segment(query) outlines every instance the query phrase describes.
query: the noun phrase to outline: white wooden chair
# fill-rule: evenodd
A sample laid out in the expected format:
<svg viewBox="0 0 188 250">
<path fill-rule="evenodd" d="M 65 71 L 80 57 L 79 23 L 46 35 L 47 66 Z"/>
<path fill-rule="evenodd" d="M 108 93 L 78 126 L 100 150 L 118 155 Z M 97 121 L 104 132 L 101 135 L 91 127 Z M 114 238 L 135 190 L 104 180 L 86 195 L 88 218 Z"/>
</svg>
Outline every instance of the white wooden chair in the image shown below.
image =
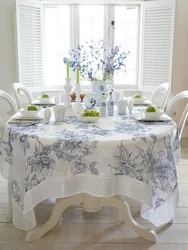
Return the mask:
<svg viewBox="0 0 188 250">
<path fill-rule="evenodd" d="M 4 127 L 1 116 L 0 117 L 0 145 L 2 143 L 4 131 Z"/>
<path fill-rule="evenodd" d="M 153 104 L 155 100 L 160 92 L 163 91 L 163 95 L 162 100 L 160 106 L 160 108 L 164 110 L 169 94 L 169 83 L 163 83 L 161 84 L 154 89 L 151 95 L 149 100 L 150 100 Z"/>
<path fill-rule="evenodd" d="M 16 99 L 19 109 L 23 108 L 23 103 L 20 93 L 21 91 L 24 92 L 27 97 L 29 101 L 29 104 L 31 104 L 34 99 L 32 95 L 28 89 L 28 88 L 23 85 L 24 84 L 17 83 L 13 83 L 12 86 L 14 94 L 16 98 Z"/>
<path fill-rule="evenodd" d="M 173 98 L 170 102 L 167 107 L 166 114 L 167 112 L 167 115 L 171 116 L 172 114 L 173 108 L 176 104 L 182 100 L 183 100 L 187 99 L 187 103 L 185 107 L 182 115 L 179 122 L 178 126 L 179 136 L 181 140 L 182 133 L 185 125 L 185 123 L 188 117 L 188 89 L 187 91 L 183 91 L 178 94 L 175 96 Z"/>
<path fill-rule="evenodd" d="M 12 97 L 8 94 L 5 92 L 1 90 L 0 91 L 0 99 L 4 99 L 8 104 L 11 108 L 11 112 L 16 113 L 18 110 L 17 104 L 16 103 Z M 12 193 L 11 184 L 8 180 L 8 207 L 7 222 L 11 222 L 12 218 Z M 0 143 L 2 142 L 4 130 L 4 126 L 1 118 L 0 116 Z"/>
</svg>

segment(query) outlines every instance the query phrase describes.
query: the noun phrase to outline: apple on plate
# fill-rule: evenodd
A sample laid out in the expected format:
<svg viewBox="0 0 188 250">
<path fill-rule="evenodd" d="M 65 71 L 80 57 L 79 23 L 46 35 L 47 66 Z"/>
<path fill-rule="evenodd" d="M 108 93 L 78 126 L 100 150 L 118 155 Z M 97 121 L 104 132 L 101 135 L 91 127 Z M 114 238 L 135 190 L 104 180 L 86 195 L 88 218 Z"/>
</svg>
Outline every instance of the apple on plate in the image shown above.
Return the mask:
<svg viewBox="0 0 188 250">
<path fill-rule="evenodd" d="M 27 109 L 27 111 L 38 111 L 38 108 L 35 106 L 28 106 Z"/>
<path fill-rule="evenodd" d="M 42 98 L 50 98 L 48 94 L 44 94 L 43 93 Z"/>
<path fill-rule="evenodd" d="M 151 105 L 146 109 L 146 112 L 157 112 L 157 110 L 155 106 Z"/>
<path fill-rule="evenodd" d="M 141 98 L 141 95 L 137 94 L 133 97 L 136 98 Z"/>
</svg>

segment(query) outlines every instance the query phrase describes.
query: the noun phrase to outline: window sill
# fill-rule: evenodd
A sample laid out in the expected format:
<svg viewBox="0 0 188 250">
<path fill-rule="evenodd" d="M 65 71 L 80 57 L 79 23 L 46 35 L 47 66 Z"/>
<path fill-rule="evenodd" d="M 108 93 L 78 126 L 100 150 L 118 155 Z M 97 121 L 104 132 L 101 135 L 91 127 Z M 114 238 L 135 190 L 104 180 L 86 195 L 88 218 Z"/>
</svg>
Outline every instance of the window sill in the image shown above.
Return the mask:
<svg viewBox="0 0 188 250">
<path fill-rule="evenodd" d="M 38 93 L 51 92 L 51 93 L 56 92 L 65 92 L 64 90 L 64 86 L 57 86 L 51 87 L 51 85 L 48 89 L 48 87 L 43 88 L 45 87 L 32 88 L 28 88 L 31 93 L 33 94 Z M 115 92 L 119 92 L 123 91 L 132 92 L 136 91 L 139 92 L 138 86 L 134 86 L 128 85 L 125 87 L 124 87 L 120 85 L 116 85 L 114 89 Z M 92 89 L 90 85 L 85 85 L 84 87 L 84 84 L 81 84 L 81 91 L 88 93 L 88 92 L 92 92 Z"/>
</svg>

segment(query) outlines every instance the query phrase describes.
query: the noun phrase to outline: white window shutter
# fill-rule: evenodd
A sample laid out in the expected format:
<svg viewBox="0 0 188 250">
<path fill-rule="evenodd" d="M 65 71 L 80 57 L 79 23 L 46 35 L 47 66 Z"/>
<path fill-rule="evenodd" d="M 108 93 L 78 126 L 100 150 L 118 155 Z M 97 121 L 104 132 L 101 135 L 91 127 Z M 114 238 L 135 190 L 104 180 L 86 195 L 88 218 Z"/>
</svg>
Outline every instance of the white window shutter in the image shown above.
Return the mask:
<svg viewBox="0 0 188 250">
<path fill-rule="evenodd" d="M 42 33 L 42 7 L 41 3 L 35 0 L 16 0 L 16 17 L 17 39 L 17 44 L 18 68 L 19 82 L 28 87 L 38 87 L 43 85 L 43 68 Z"/>
<path fill-rule="evenodd" d="M 173 52 L 174 30 L 175 16 L 175 12 L 176 0 L 161 0 L 159 1 L 155 1 L 147 2 L 143 4 L 142 13 L 142 18 L 141 41 L 141 59 L 140 82 L 140 86 L 143 91 L 151 92 L 152 90 L 160 84 L 165 82 L 169 82 L 171 86 L 172 74 Z"/>
</svg>

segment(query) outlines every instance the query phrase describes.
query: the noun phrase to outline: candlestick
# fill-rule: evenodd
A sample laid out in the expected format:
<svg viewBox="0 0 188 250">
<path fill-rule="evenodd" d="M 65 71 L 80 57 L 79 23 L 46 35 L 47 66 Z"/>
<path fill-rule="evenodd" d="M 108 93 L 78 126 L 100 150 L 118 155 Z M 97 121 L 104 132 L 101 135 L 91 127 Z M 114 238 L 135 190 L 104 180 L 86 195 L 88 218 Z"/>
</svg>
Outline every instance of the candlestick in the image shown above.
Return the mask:
<svg viewBox="0 0 188 250">
<path fill-rule="evenodd" d="M 70 82 L 71 79 L 69 78 L 64 79 L 66 80 L 66 84 L 64 85 L 65 93 L 65 98 L 66 114 L 64 115 L 69 116 L 75 116 L 75 111 L 73 109 L 73 105 L 72 107 L 70 94 L 71 92 L 72 86 Z"/>
<path fill-rule="evenodd" d="M 76 84 L 76 102 L 74 107 L 75 109 L 75 113 L 80 113 L 84 112 L 85 107 L 81 104 L 80 92 L 81 92 L 80 88 L 80 84 Z"/>
<path fill-rule="evenodd" d="M 76 83 L 80 83 L 80 71 L 78 65 L 76 68 Z"/>
<path fill-rule="evenodd" d="M 70 62 L 67 58 L 66 65 L 66 78 L 68 79 L 70 76 Z"/>
</svg>

